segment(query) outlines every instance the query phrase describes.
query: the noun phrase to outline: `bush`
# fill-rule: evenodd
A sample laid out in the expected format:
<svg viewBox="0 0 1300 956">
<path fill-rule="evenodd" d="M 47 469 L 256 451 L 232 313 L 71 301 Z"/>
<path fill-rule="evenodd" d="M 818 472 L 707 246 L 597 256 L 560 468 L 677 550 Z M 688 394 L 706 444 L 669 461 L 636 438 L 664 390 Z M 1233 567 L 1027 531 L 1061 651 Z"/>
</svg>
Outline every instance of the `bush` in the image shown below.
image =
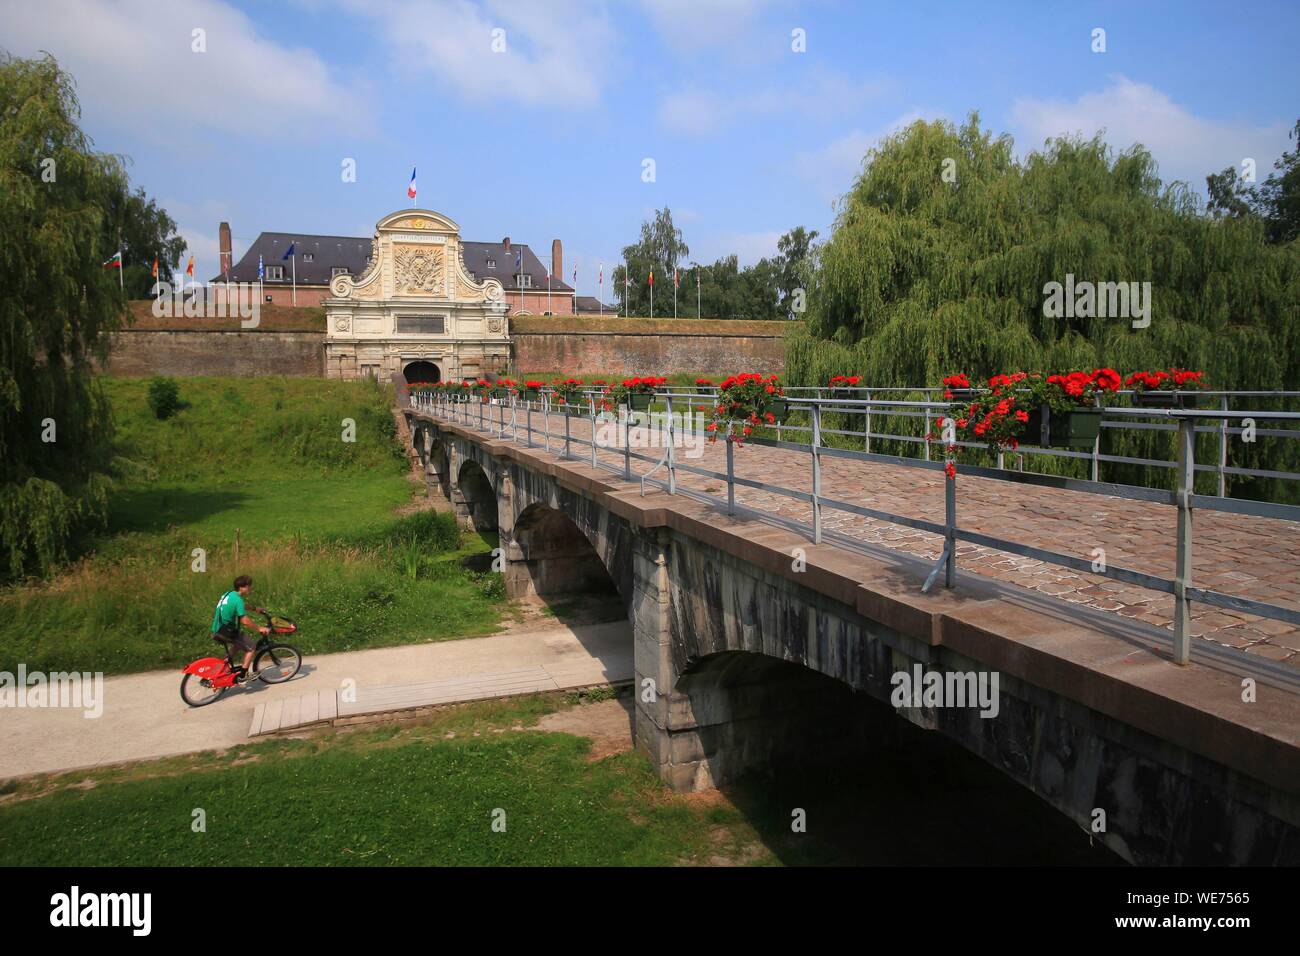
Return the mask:
<svg viewBox="0 0 1300 956">
<path fill-rule="evenodd" d="M 157 419 L 164 420 L 176 413 L 181 407 L 178 384 L 174 379 L 163 377 L 155 377 L 149 381 L 148 390 L 148 403 Z"/>
</svg>

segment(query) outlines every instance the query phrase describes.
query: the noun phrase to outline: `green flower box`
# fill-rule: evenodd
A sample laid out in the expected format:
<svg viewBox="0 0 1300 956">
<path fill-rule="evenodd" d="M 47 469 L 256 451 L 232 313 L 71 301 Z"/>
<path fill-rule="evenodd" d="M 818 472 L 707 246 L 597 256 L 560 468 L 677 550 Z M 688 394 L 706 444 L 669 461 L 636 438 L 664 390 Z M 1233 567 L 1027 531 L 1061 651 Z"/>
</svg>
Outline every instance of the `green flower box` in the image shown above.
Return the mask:
<svg viewBox="0 0 1300 956">
<path fill-rule="evenodd" d="M 1030 413 L 1023 435 L 1024 443 L 1044 447 L 1060 447 L 1091 450 L 1100 433 L 1102 409 L 1078 409 L 1062 414 L 1052 413 L 1049 418 L 1049 431 L 1045 441 L 1043 434 L 1043 407 Z"/>
<path fill-rule="evenodd" d="M 644 392 L 629 392 L 626 396 L 625 400 L 630 410 L 635 411 L 647 411 L 650 407 L 655 397 L 654 393 Z"/>
<path fill-rule="evenodd" d="M 784 423 L 788 416 L 790 408 L 788 399 L 781 397 L 776 397 L 770 401 L 766 410 L 769 413 L 773 415 L 776 423 Z"/>
</svg>

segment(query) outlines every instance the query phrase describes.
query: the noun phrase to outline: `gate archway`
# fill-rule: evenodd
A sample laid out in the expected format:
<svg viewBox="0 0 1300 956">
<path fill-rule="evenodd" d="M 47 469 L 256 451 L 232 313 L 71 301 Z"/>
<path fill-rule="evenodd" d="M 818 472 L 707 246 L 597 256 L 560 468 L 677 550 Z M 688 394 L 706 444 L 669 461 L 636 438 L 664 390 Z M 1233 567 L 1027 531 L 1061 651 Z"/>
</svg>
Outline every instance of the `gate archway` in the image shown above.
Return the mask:
<svg viewBox="0 0 1300 956">
<path fill-rule="evenodd" d="M 409 362 L 403 369 L 404 380 L 407 384 L 426 383 L 435 383 L 442 380 L 442 374 L 440 368 L 434 363 L 422 360 Z"/>
</svg>

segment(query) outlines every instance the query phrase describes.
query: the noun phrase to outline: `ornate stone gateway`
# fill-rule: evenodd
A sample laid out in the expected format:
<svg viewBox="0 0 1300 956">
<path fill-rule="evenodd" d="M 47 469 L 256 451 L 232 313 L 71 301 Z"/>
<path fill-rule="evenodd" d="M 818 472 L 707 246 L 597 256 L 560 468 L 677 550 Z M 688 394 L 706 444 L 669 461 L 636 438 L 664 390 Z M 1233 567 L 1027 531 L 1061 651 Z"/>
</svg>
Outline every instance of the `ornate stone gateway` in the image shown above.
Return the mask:
<svg viewBox="0 0 1300 956">
<path fill-rule="evenodd" d="M 327 377 L 349 379 L 370 375 L 385 381 L 425 381 L 477 377 L 488 372 L 505 372 L 509 355 L 507 305 L 501 283 L 492 277 L 479 282 L 465 268 L 458 225 L 438 212 L 414 209 L 392 213 L 377 222 L 370 262 L 362 276 L 336 275 L 330 282 L 331 296 L 323 301 L 327 322 L 325 363 Z"/>
</svg>

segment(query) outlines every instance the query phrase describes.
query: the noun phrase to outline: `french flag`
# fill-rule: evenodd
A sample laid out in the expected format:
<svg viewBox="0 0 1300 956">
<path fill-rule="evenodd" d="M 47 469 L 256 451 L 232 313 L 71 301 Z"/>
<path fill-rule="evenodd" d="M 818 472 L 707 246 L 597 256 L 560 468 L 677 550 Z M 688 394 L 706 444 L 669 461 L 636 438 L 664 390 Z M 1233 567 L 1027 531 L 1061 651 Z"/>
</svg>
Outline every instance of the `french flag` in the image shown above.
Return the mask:
<svg viewBox="0 0 1300 956">
<path fill-rule="evenodd" d="M 413 165 L 412 173 L 407 190 L 408 197 L 415 200 L 417 194 L 416 177 L 416 169 Z"/>
</svg>

